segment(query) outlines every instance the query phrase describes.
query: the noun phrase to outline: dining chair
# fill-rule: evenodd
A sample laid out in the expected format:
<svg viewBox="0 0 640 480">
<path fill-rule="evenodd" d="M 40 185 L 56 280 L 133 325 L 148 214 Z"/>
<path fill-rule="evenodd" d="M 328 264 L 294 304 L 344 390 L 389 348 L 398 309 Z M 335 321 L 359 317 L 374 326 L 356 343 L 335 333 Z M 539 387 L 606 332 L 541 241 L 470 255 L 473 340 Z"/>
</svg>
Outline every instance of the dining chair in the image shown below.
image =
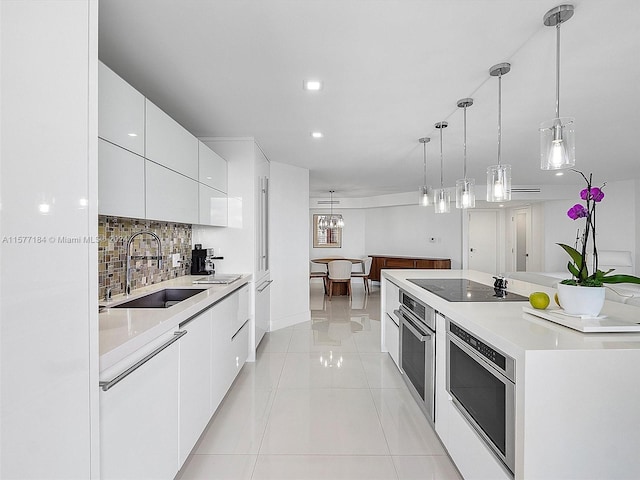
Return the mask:
<svg viewBox="0 0 640 480">
<path fill-rule="evenodd" d="M 357 272 L 351 274 L 352 277 L 363 278 L 365 291 L 366 293 L 370 293 L 369 282 L 369 277 L 372 264 L 372 257 L 367 257 L 363 262 L 363 273 Z"/>
<path fill-rule="evenodd" d="M 348 296 L 351 296 L 351 275 L 352 263 L 348 260 L 335 260 L 328 263 L 328 281 L 329 301 L 332 297 L 333 287 L 333 283 L 347 283 L 347 292 Z"/>
<path fill-rule="evenodd" d="M 322 279 L 324 288 L 324 293 L 327 294 L 327 279 L 328 275 L 327 270 L 327 266 L 323 264 L 313 263 L 315 262 L 310 262 L 310 280 L 317 278 Z"/>
</svg>

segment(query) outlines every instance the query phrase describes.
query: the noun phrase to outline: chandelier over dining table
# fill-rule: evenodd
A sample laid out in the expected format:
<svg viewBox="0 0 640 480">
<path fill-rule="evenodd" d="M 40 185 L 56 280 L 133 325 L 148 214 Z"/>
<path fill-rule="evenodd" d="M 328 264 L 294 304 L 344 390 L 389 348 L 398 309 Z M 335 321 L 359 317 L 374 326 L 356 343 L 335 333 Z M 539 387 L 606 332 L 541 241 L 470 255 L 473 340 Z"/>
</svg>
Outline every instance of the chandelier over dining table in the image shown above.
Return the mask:
<svg viewBox="0 0 640 480">
<path fill-rule="evenodd" d="M 318 225 L 321 230 L 324 231 L 328 229 L 333 229 L 337 228 L 341 229 L 344 227 L 344 223 L 343 219 L 341 215 L 334 215 L 333 210 L 333 196 L 334 190 L 330 190 L 330 215 L 326 215 L 322 217 L 319 221 Z"/>
</svg>

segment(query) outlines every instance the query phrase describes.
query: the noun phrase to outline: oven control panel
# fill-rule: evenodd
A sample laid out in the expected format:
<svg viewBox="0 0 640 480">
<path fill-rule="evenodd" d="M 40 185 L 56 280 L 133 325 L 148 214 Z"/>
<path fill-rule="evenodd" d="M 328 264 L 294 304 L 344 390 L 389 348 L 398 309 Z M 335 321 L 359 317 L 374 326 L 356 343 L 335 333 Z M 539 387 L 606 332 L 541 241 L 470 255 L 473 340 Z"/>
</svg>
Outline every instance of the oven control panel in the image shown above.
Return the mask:
<svg viewBox="0 0 640 480">
<path fill-rule="evenodd" d="M 449 331 L 486 358 L 493 364 L 497 366 L 500 370 L 505 371 L 506 369 L 506 357 L 488 345 L 454 323 L 449 321 Z"/>
</svg>

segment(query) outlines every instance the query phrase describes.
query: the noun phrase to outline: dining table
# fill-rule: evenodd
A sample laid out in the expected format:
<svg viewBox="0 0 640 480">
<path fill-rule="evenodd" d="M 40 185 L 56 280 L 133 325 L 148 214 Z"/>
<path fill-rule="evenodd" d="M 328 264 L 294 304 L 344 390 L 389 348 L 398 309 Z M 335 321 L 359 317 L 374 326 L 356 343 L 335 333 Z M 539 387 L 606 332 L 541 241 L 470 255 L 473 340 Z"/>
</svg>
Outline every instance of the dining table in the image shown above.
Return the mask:
<svg viewBox="0 0 640 480">
<path fill-rule="evenodd" d="M 315 258 L 310 260 L 314 263 L 328 265 L 329 262 L 336 260 L 347 260 L 354 264 L 359 264 L 363 265 L 364 260 L 360 258 L 331 257 L 325 257 L 321 258 Z M 348 294 L 347 283 L 341 282 L 333 284 L 332 292 L 332 296 L 343 296 Z"/>
</svg>

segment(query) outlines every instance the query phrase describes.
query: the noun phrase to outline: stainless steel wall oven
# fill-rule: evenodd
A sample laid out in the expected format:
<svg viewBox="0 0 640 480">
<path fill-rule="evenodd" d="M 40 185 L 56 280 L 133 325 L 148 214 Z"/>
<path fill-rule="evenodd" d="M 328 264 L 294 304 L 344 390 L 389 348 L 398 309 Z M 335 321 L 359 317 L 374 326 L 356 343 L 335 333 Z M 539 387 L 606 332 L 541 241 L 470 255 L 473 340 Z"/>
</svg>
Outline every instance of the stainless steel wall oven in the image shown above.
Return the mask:
<svg viewBox="0 0 640 480">
<path fill-rule="evenodd" d="M 515 465 L 515 360 L 465 330 L 447 318 L 447 375 L 446 382 L 447 390 L 452 397 L 454 404 L 493 452 L 513 474 Z"/>
<path fill-rule="evenodd" d="M 410 391 L 429 420 L 433 423 L 435 419 L 435 413 L 434 409 L 435 399 L 434 381 L 435 377 L 435 311 L 430 307 L 424 304 L 402 290 L 400 296 L 400 309 L 395 311 L 400 321 L 400 364 L 404 379 L 408 386 Z"/>
</svg>

